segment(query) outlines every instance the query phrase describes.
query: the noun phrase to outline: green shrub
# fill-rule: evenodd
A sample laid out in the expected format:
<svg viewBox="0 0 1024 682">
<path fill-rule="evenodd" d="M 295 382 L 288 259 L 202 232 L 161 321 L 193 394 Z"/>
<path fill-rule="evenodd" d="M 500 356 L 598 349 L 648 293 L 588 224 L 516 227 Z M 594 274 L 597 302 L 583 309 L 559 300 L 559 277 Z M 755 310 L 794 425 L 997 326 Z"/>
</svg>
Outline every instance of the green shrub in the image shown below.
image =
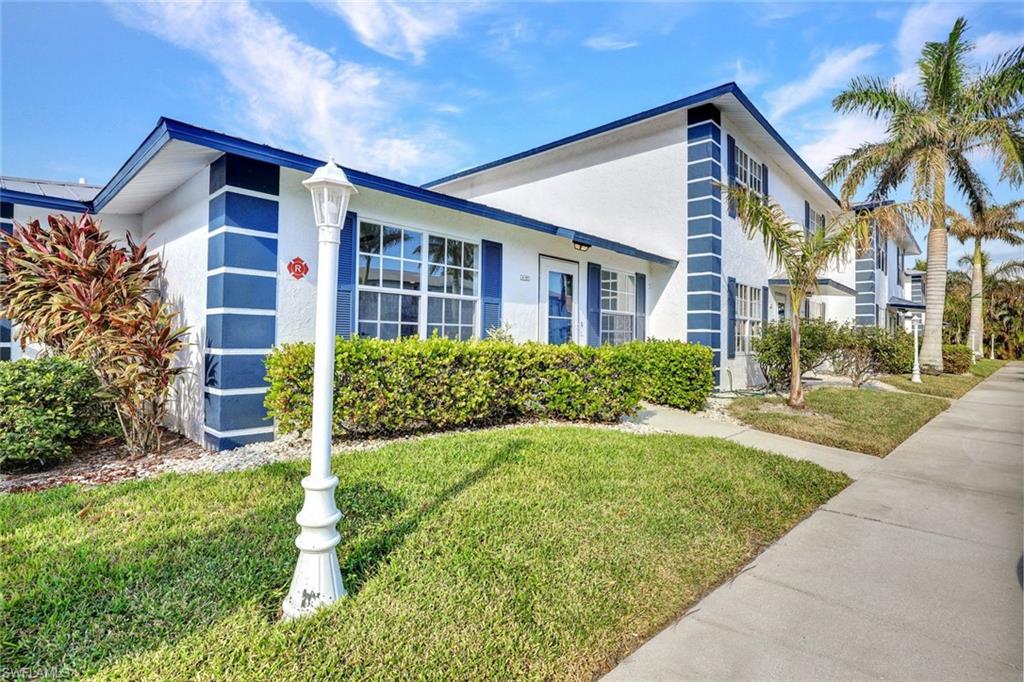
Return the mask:
<svg viewBox="0 0 1024 682">
<path fill-rule="evenodd" d="M 119 433 L 112 407 L 98 396 L 99 385 L 94 372 L 86 364 L 57 357 L 39 359 L 22 359 L 12 362 L 0 362 L 0 467 L 8 468 L 12 465 L 31 463 L 47 464 L 66 459 L 72 454 L 72 446 L 81 439 Z"/>
<path fill-rule="evenodd" d="M 854 387 L 858 387 L 871 376 L 879 374 L 900 374 L 912 371 L 913 343 L 912 336 L 901 330 L 893 331 L 874 326 L 843 325 L 836 328 L 830 357 L 833 370 L 837 374 L 849 377 Z"/>
<path fill-rule="evenodd" d="M 882 374 L 904 374 L 912 371 L 914 350 L 912 334 L 901 329 L 896 331 L 876 335 L 874 341 L 878 357 L 878 372 Z"/>
<path fill-rule="evenodd" d="M 957 344 L 943 344 L 942 350 L 943 364 L 943 372 L 950 374 L 964 374 L 969 371 L 972 363 L 972 352 L 969 346 Z"/>
<path fill-rule="evenodd" d="M 616 352 L 623 353 L 634 359 L 638 364 L 638 378 L 641 397 L 650 402 L 693 411 L 701 409 L 714 388 L 713 350 L 706 346 L 673 341 L 650 340 L 632 342 L 615 347 Z"/>
<path fill-rule="evenodd" d="M 382 435 L 495 424 L 531 417 L 610 422 L 637 409 L 640 398 L 638 360 L 616 347 L 594 348 L 573 345 L 553 346 L 530 343 L 519 345 L 503 341 L 465 342 L 435 338 L 382 341 L 371 339 L 338 340 L 336 344 L 334 426 L 337 433 L 346 432 L 361 435 Z M 301 431 L 310 428 L 314 346 L 306 342 L 279 346 L 266 360 L 270 384 L 265 403 L 281 432 Z"/>
<path fill-rule="evenodd" d="M 755 357 L 769 386 L 778 389 L 789 385 L 791 363 L 790 356 L 790 320 L 767 323 L 761 337 L 752 341 Z M 828 359 L 834 348 L 837 331 L 837 323 L 816 319 L 801 319 L 800 324 L 801 343 L 800 354 L 801 376 L 822 366 Z"/>
</svg>

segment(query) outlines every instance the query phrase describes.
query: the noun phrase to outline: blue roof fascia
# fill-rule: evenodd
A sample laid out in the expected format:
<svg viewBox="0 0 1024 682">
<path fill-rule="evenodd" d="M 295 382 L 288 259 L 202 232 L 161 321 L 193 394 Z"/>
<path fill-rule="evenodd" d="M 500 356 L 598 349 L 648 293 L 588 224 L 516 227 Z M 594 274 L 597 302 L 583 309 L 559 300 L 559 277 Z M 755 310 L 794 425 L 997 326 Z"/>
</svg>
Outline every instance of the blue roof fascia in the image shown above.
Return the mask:
<svg viewBox="0 0 1024 682">
<path fill-rule="evenodd" d="M 710 89 L 639 113 L 515 154 L 443 177 L 424 184 L 423 187 L 428 188 L 503 165 L 648 119 L 677 110 L 697 105 L 723 95 L 732 94 L 748 111 L 769 134 L 838 206 L 840 201 L 834 194 L 772 126 L 742 91 L 736 83 L 730 82 Z"/>
<path fill-rule="evenodd" d="M 705 91 L 592 128 L 542 145 L 483 164 L 425 183 L 423 187 L 429 188 L 456 179 L 510 163 L 519 160 L 635 123 L 680 109 L 688 107 L 730 92 L 736 87 L 734 83 L 727 83 Z"/>
<path fill-rule="evenodd" d="M 51 210 L 81 213 L 91 210 L 89 203 L 57 197 L 51 197 L 13 190 L 0 188 L 0 201 L 16 204 L 34 206 Z"/>
<path fill-rule="evenodd" d="M 829 286 L 850 296 L 856 296 L 856 290 L 830 278 L 819 278 L 815 280 L 817 286 Z M 768 286 L 788 286 L 790 279 L 769 279 Z"/>
<path fill-rule="evenodd" d="M 125 185 L 166 142 L 175 139 L 309 173 L 323 165 L 324 161 L 162 117 L 156 128 L 130 159 L 100 193 L 94 203 L 97 211 Z M 676 266 L 679 261 L 613 241 L 474 202 L 357 170 L 344 167 L 344 171 L 351 182 L 357 186 L 372 189 L 544 233 L 565 237 L 634 257 L 669 266 Z"/>
<path fill-rule="evenodd" d="M 149 161 L 171 138 L 165 119 L 161 118 L 156 127 L 109 181 L 92 200 L 91 204 L 95 212 L 100 212 L 106 204 L 116 196 L 120 191 Z"/>
<path fill-rule="evenodd" d="M 915 310 L 925 310 L 926 306 L 925 304 L 893 296 L 888 300 L 888 307 L 892 307 L 900 309 Z"/>
</svg>

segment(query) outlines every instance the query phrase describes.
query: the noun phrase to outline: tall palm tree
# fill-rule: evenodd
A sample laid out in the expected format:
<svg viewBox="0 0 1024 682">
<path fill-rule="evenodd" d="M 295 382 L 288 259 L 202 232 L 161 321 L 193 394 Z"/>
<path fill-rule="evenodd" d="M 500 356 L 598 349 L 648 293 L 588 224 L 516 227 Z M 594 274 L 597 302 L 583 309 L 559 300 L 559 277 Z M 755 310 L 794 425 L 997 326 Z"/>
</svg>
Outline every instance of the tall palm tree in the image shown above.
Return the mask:
<svg viewBox="0 0 1024 682">
<path fill-rule="evenodd" d="M 818 277 L 832 264 L 838 264 L 848 258 L 851 248 L 862 247 L 869 243 L 874 225 L 884 222 L 886 231 L 895 230 L 894 223 L 903 220 L 900 206 L 883 206 L 868 212 L 845 211 L 828 216 L 825 226 L 805 235 L 804 228 L 785 213 L 784 209 L 771 199 L 738 185 L 731 187 L 722 186 L 729 200 L 735 205 L 737 218 L 748 238 L 760 236 L 771 261 L 785 272 L 788 282 L 788 292 L 791 314 L 790 322 L 791 360 L 788 406 L 801 409 L 805 406 L 801 380 L 800 355 L 800 314 L 805 298 L 816 289 Z"/>
<path fill-rule="evenodd" d="M 827 183 L 841 182 L 842 198 L 849 200 L 870 179 L 874 180 L 869 200 L 883 200 L 911 175 L 913 196 L 933 203 L 927 242 L 926 312 L 920 364 L 940 372 L 942 368 L 941 348 L 944 295 L 947 268 L 946 191 L 947 177 L 966 197 L 970 205 L 981 205 L 988 191 L 970 162 L 972 151 L 990 151 L 1001 167 L 1001 179 L 1018 186 L 1024 179 L 1024 134 L 1021 124 L 1024 114 L 1024 45 L 1004 55 L 978 73 L 971 70 L 965 59 L 974 46 L 964 38 L 968 23 L 962 17 L 957 19 L 946 41 L 925 43 L 918 61 L 918 90 L 910 93 L 894 82 L 878 78 L 856 78 L 833 100 L 833 108 L 840 113 L 861 112 L 887 121 L 886 139 L 877 143 L 866 143 L 835 159 L 824 176 Z"/>
<path fill-rule="evenodd" d="M 1024 204 L 1024 200 L 1019 200 L 999 205 L 983 205 L 972 207 L 971 218 L 955 214 L 949 225 L 949 231 L 962 243 L 966 243 L 970 238 L 974 240 L 973 256 L 970 260 L 972 269 L 971 284 L 970 326 L 969 338 L 972 344 L 972 350 L 977 357 L 983 354 L 983 294 L 984 272 L 987 264 L 982 249 L 982 240 L 998 240 L 1014 245 L 1024 244 L 1024 222 L 1018 216 L 1018 211 Z"/>
</svg>

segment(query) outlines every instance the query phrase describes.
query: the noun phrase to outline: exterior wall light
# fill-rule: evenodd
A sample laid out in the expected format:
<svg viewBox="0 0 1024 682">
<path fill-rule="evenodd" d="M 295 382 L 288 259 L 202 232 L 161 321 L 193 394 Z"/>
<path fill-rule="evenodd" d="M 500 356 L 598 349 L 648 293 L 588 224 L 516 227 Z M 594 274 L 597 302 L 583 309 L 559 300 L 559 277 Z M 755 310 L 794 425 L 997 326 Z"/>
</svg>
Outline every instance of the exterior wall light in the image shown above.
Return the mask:
<svg viewBox="0 0 1024 682">
<path fill-rule="evenodd" d="M 591 245 L 586 243 L 575 240 L 573 240 L 573 246 L 575 250 L 582 252 L 588 251 L 591 247 Z"/>
<path fill-rule="evenodd" d="M 301 529 L 295 542 L 299 556 L 289 591 L 282 605 L 283 618 L 290 619 L 310 614 L 320 607 L 331 603 L 346 595 L 335 547 L 341 541 L 336 526 L 342 515 L 336 506 L 334 494 L 338 481 L 331 468 L 333 385 L 336 303 L 340 234 L 351 196 L 357 191 L 332 158 L 303 183 L 311 192 L 315 219 L 318 229 L 318 248 L 315 320 L 315 343 L 311 462 L 310 475 L 301 480 L 305 493 L 303 507 L 295 519 Z"/>
</svg>

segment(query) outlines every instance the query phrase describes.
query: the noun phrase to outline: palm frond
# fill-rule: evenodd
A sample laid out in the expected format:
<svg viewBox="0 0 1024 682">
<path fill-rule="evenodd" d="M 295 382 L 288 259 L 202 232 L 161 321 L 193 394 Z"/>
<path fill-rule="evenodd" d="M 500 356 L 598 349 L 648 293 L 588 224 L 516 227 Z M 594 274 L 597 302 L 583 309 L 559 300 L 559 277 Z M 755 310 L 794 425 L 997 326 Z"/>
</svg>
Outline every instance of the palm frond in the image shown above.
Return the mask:
<svg viewBox="0 0 1024 682">
<path fill-rule="evenodd" d="M 833 99 L 833 108 L 840 113 L 863 112 L 876 119 L 883 115 L 896 115 L 902 112 L 916 108 L 916 103 L 912 95 L 902 91 L 888 80 L 875 77 L 859 77 L 851 80 L 847 88 Z"/>
</svg>

